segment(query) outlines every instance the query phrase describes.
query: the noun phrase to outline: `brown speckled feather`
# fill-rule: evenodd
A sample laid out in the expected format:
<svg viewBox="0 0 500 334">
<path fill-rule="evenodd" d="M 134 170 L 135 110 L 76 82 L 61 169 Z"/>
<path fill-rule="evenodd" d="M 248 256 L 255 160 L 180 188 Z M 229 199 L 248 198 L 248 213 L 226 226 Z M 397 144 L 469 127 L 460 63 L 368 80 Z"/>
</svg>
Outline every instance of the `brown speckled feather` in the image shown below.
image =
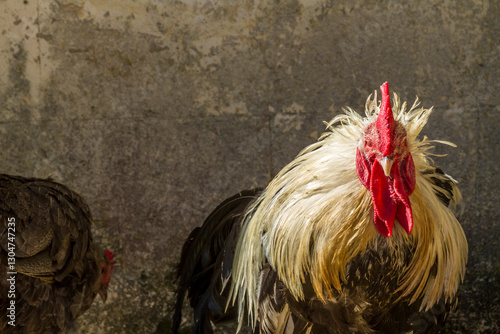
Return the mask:
<svg viewBox="0 0 500 334">
<path fill-rule="evenodd" d="M 0 175 L 0 213 L 1 217 L 0 240 L 0 298 L 2 306 L 0 310 L 0 333 L 65 333 L 72 329 L 74 320 L 89 308 L 100 288 L 101 270 L 100 262 L 108 264 L 108 260 L 104 252 L 93 243 L 91 235 L 91 215 L 88 206 L 81 197 L 64 186 L 50 180 L 30 179 L 17 176 Z M 6 266 L 8 253 L 8 223 L 10 218 L 15 218 L 15 291 L 15 327 L 8 325 L 7 308 L 3 305 L 8 305 L 12 299 L 8 296 L 9 286 L 7 279 L 9 270 Z"/>
<path fill-rule="evenodd" d="M 323 301 L 317 298 L 308 279 L 304 285 L 304 300 L 298 300 L 285 290 L 286 299 L 292 314 L 310 326 L 312 333 L 392 333 L 396 334 L 405 333 L 437 333 L 442 326 L 449 311 L 456 306 L 456 298 L 447 301 L 443 298 L 429 310 L 419 310 L 421 299 L 411 304 L 408 297 L 402 297 L 401 292 L 395 293 L 398 287 L 398 282 L 401 278 L 399 266 L 390 255 L 390 248 L 386 244 L 384 237 L 380 237 L 375 251 L 371 249 L 353 259 L 348 265 L 346 272 L 346 281 L 342 286 L 342 293 L 336 294 L 333 298 Z M 412 249 L 405 249 L 409 263 L 412 256 Z"/>
</svg>

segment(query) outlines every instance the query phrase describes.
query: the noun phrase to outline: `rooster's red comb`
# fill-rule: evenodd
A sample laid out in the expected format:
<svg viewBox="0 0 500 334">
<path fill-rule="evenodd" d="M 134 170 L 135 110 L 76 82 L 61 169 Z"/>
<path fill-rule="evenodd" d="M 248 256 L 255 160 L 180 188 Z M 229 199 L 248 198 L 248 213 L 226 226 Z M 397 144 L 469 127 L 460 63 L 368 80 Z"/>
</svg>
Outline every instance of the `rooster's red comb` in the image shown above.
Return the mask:
<svg viewBox="0 0 500 334">
<path fill-rule="evenodd" d="M 392 144 L 392 139 L 394 134 L 395 122 L 391 106 L 390 99 L 388 83 L 386 81 L 380 88 L 382 93 L 381 104 L 379 114 L 377 118 L 376 125 L 379 135 L 379 149 L 383 156 L 390 156 L 393 152 L 394 148 Z"/>
</svg>

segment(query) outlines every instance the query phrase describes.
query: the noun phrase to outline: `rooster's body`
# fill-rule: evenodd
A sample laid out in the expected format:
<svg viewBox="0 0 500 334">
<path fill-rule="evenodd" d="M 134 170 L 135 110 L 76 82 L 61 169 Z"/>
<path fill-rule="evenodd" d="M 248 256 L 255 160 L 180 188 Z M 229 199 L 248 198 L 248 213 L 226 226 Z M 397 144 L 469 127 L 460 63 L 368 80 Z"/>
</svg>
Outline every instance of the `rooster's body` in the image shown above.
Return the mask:
<svg viewBox="0 0 500 334">
<path fill-rule="evenodd" d="M 64 186 L 50 180 L 30 179 L 14 176 L 0 175 L 0 213 L 1 217 L 0 242 L 0 298 L 2 307 L 0 311 L 0 333 L 66 333 L 73 330 L 74 320 L 89 308 L 97 293 L 105 300 L 113 264 L 111 251 L 103 251 L 92 241 L 91 230 L 91 216 L 88 206 L 81 197 Z"/>
<path fill-rule="evenodd" d="M 464 277 L 467 254 L 467 244 L 463 230 L 448 207 L 458 202 L 460 195 L 453 179 L 431 164 L 429 157 L 430 139 L 416 139 L 429 117 L 430 110 L 418 109 L 416 103 L 407 113 L 396 97 L 394 113 L 391 108 L 387 84 L 383 84 L 382 89 L 382 104 L 368 100 L 365 119 L 352 110 L 328 123 L 329 130 L 318 142 L 306 148 L 272 180 L 265 190 L 243 192 L 225 201 L 207 219 L 202 227 L 193 231 L 183 249 L 179 271 L 178 301 L 174 318 L 174 333 L 179 326 L 181 305 L 186 291 L 195 310 L 195 334 L 212 332 L 211 324 L 236 316 L 241 324 L 247 317 L 257 332 L 268 333 L 434 333 L 440 329 L 449 311 L 456 306 L 458 285 Z"/>
</svg>

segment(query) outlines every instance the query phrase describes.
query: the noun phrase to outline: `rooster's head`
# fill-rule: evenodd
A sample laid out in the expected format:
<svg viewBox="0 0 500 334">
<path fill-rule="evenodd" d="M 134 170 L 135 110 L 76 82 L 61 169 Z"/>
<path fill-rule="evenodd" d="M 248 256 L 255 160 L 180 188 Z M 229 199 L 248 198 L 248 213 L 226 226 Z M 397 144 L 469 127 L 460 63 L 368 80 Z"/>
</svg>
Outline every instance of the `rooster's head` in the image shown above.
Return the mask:
<svg viewBox="0 0 500 334">
<path fill-rule="evenodd" d="M 107 297 L 107 291 L 110 281 L 112 272 L 116 263 L 115 261 L 112 261 L 115 256 L 112 252 L 107 249 L 105 251 L 105 261 L 100 263 L 101 269 L 101 275 L 99 291 L 98 292 L 104 302 L 106 301 Z"/>
<path fill-rule="evenodd" d="M 357 149 L 356 160 L 356 170 L 361 183 L 370 191 L 374 208 L 374 221 L 376 229 L 381 235 L 388 237 L 392 235 L 395 218 L 409 235 L 413 226 L 412 211 L 409 198 L 415 187 L 415 166 L 408 145 L 406 131 L 402 125 L 394 119 L 391 107 L 388 85 L 386 81 L 380 88 L 382 93 L 380 109 L 376 121 L 368 125 Z"/>
</svg>

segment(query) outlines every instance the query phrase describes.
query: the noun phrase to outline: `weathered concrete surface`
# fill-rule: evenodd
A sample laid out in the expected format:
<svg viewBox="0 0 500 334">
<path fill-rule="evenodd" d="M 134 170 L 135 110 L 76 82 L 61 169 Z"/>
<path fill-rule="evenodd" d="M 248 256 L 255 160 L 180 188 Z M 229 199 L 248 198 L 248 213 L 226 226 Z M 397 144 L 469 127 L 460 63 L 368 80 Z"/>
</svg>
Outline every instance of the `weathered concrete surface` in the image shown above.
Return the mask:
<svg viewBox="0 0 500 334">
<path fill-rule="evenodd" d="M 85 196 L 96 218 L 94 231 L 96 239 L 119 255 L 107 304 L 97 300 L 80 322 L 83 333 L 167 333 L 173 297 L 172 269 L 184 238 L 224 198 L 244 188 L 263 185 L 304 146 L 314 141 L 324 129 L 323 123 L 347 105 L 361 111 L 367 96 L 388 79 L 392 90 L 411 102 L 417 94 L 426 107 L 436 106 L 425 135 L 455 142 L 459 148 L 439 147 L 435 151 L 450 155 L 436 160 L 460 182 L 465 204 L 460 216 L 470 244 L 470 256 L 460 307 L 447 326 L 446 333 L 491 333 L 500 332 L 500 252 L 499 175 L 500 155 L 499 36 L 499 3 L 493 0 L 450 1 L 434 0 L 403 5 L 400 1 L 315 1 L 121 0 L 93 1 L 73 0 L 29 0 L 23 1 L 0 1 L 0 120 L 1 172 L 41 177 L 51 176 Z"/>
</svg>

